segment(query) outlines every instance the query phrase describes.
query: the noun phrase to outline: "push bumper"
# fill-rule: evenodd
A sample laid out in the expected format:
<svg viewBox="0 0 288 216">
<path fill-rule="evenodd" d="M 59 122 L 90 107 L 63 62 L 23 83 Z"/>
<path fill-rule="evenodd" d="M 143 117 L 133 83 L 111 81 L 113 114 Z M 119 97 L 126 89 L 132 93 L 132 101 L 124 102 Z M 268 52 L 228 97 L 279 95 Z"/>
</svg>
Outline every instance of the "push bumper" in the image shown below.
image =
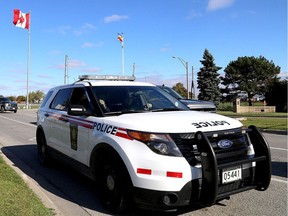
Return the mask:
<svg viewBox="0 0 288 216">
<path fill-rule="evenodd" d="M 247 156 L 247 158 L 226 163 L 218 163 L 215 154 L 207 137 L 203 132 L 197 132 L 195 136 L 199 141 L 198 148 L 200 152 L 202 168 L 202 179 L 195 179 L 189 182 L 179 191 L 158 191 L 139 188 L 134 188 L 134 200 L 139 207 L 160 210 L 172 210 L 182 206 L 186 206 L 194 204 L 198 204 L 202 206 L 210 206 L 214 204 L 218 201 L 229 197 L 230 195 L 253 189 L 263 191 L 267 189 L 270 183 L 271 177 L 271 161 L 270 150 L 268 144 L 256 127 L 250 126 L 247 130 L 255 151 L 255 155 L 251 158 Z M 228 184 L 222 184 L 220 175 L 224 168 L 242 166 L 242 179 Z M 251 165 L 254 163 L 256 166 Z"/>
</svg>

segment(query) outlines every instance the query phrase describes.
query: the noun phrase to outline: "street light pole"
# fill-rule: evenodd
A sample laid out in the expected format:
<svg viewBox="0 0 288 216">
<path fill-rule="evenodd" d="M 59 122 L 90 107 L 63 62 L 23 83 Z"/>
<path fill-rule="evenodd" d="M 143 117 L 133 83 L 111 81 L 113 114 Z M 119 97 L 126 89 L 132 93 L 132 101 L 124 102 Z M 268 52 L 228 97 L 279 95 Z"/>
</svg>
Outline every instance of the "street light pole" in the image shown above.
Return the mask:
<svg viewBox="0 0 288 216">
<path fill-rule="evenodd" d="M 188 62 L 184 61 L 182 58 L 174 56 L 171 57 L 173 58 L 177 58 L 183 65 L 186 69 L 186 80 L 187 94 L 187 99 L 189 99 L 189 88 L 188 73 Z"/>
</svg>

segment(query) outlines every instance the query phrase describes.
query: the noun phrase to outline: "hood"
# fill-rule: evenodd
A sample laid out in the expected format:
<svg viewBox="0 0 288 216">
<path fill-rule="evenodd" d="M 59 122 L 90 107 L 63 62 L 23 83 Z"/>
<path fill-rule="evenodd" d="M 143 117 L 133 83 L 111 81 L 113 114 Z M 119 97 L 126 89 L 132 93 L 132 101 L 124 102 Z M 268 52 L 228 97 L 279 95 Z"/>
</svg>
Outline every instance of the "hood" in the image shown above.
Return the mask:
<svg viewBox="0 0 288 216">
<path fill-rule="evenodd" d="M 103 122 L 107 124 L 112 125 L 119 127 L 141 131 L 149 132 L 162 133 L 188 133 L 200 131 L 206 132 L 211 131 L 225 130 L 229 129 L 242 127 L 242 123 L 237 120 L 217 114 L 193 111 L 174 111 L 172 112 L 151 112 L 143 113 L 123 114 L 123 115 L 107 117 L 103 119 Z"/>
</svg>

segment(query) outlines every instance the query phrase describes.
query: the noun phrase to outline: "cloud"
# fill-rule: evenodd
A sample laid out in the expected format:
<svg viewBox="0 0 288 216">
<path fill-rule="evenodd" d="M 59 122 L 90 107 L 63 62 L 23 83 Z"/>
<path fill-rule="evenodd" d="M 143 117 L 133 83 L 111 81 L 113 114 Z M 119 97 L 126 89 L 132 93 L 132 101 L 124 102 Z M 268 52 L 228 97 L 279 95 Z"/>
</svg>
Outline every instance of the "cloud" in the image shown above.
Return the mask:
<svg viewBox="0 0 288 216">
<path fill-rule="evenodd" d="M 81 47 L 84 48 L 88 48 L 95 47 L 95 44 L 88 42 L 84 42 L 86 43 L 83 43 Z"/>
<path fill-rule="evenodd" d="M 201 17 L 204 15 L 202 13 L 194 11 L 190 11 L 190 13 L 184 18 L 187 20 L 191 20 L 196 17 Z"/>
<path fill-rule="evenodd" d="M 48 55 L 57 55 L 61 54 L 61 51 L 57 50 L 52 50 L 48 52 Z"/>
<path fill-rule="evenodd" d="M 104 18 L 104 23 L 118 22 L 119 21 L 123 20 L 128 19 L 128 16 L 122 15 L 123 16 L 115 14 L 114 15 L 108 16 Z"/>
<path fill-rule="evenodd" d="M 86 63 L 82 61 L 78 60 L 69 59 L 68 62 L 68 68 L 71 69 L 75 69 L 80 68 L 86 66 Z M 65 64 L 60 64 L 52 66 L 52 68 L 54 68 L 62 70 L 65 68 Z"/>
<path fill-rule="evenodd" d="M 170 49 L 170 44 L 165 44 L 161 49 L 160 47 L 160 52 L 168 52 Z"/>
<path fill-rule="evenodd" d="M 89 32 L 89 31 L 93 31 L 97 29 L 96 28 L 93 24 L 88 23 L 84 23 L 80 28 L 77 28 L 73 30 L 73 33 L 77 36 L 79 36 Z"/>
<path fill-rule="evenodd" d="M 68 67 L 71 68 L 77 68 L 86 66 L 86 63 L 82 61 L 78 60 L 74 60 L 70 59 L 72 60 L 68 60 Z"/>
<path fill-rule="evenodd" d="M 44 33 L 45 32 L 53 33 L 56 32 L 62 35 L 73 34 L 77 36 L 79 36 L 96 30 L 96 26 L 90 23 L 84 23 L 82 26 L 78 27 L 73 27 L 69 25 L 60 26 L 56 28 L 52 29 L 43 29 Z"/>
<path fill-rule="evenodd" d="M 209 11 L 213 11 L 227 7 L 231 6 L 234 2 L 236 0 L 209 0 L 207 10 Z"/>
<path fill-rule="evenodd" d="M 61 34 L 66 35 L 70 30 L 71 32 L 72 27 L 68 25 L 64 26 L 61 26 L 57 28 L 57 31 Z"/>
<path fill-rule="evenodd" d="M 82 70 L 83 72 L 96 73 L 102 71 L 100 68 L 86 68 Z"/>
<path fill-rule="evenodd" d="M 81 47 L 84 48 L 100 47 L 103 47 L 104 43 L 101 41 L 97 42 L 96 44 L 89 42 L 87 42 L 83 43 Z"/>
</svg>

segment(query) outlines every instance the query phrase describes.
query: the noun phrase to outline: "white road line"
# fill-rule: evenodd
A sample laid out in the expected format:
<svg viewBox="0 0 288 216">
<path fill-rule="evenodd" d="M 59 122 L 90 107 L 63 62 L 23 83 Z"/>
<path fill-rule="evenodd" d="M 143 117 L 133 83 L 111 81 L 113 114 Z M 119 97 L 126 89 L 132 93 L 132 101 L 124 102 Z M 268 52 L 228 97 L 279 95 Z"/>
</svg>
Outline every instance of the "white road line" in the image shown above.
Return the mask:
<svg viewBox="0 0 288 216">
<path fill-rule="evenodd" d="M 282 150 L 287 151 L 288 149 L 280 148 L 270 147 L 270 149 L 278 150 Z"/>
<path fill-rule="evenodd" d="M 275 178 L 271 178 L 272 181 L 275 181 L 288 184 L 288 181 L 283 180 Z"/>
<path fill-rule="evenodd" d="M 22 124 L 36 128 L 38 126 L 31 124 L 27 123 L 12 119 L 6 117 L 0 116 L 0 118 L 6 119 L 12 121 Z"/>
</svg>

